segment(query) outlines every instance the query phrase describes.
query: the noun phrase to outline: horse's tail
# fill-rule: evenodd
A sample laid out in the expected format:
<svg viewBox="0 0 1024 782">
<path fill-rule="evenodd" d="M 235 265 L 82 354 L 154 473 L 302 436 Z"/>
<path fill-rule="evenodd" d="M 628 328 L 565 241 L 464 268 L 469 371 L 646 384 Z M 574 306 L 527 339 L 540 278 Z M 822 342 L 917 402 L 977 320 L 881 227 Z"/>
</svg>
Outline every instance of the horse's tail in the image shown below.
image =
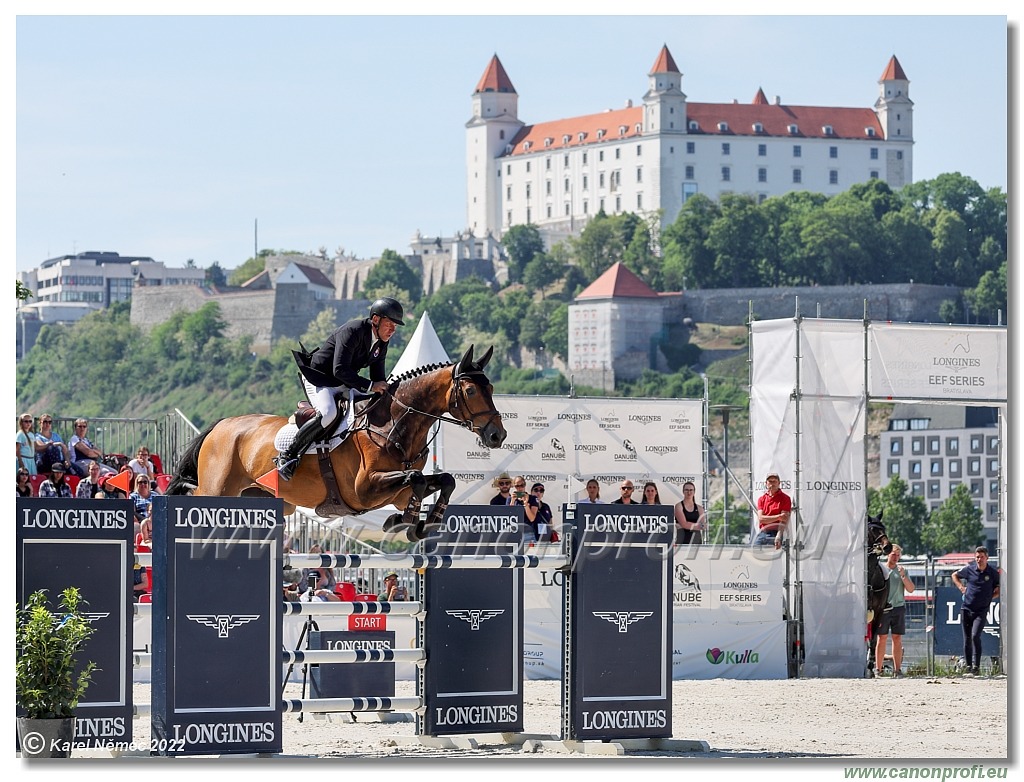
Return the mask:
<svg viewBox="0 0 1024 782">
<path fill-rule="evenodd" d="M 220 419 L 209 426 L 189 443 L 179 462 L 176 474 L 168 485 L 165 495 L 187 495 L 198 486 L 198 464 L 199 452 L 206 438 L 217 424 L 224 419 Z"/>
</svg>

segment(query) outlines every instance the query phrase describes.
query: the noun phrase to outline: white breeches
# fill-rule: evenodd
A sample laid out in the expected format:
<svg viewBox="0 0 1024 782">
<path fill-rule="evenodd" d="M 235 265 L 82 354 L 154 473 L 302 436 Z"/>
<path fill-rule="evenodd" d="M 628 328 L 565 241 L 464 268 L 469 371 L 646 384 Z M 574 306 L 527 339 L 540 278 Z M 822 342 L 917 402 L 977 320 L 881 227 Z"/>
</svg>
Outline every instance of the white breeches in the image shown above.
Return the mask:
<svg viewBox="0 0 1024 782">
<path fill-rule="evenodd" d="M 332 425 L 339 412 L 335 399 L 336 394 L 342 389 L 338 387 L 329 387 L 315 386 L 303 377 L 302 382 L 310 402 L 321 415 L 321 426 L 326 429 Z M 353 408 L 352 397 L 355 392 L 354 389 L 349 389 L 349 394 L 348 414 L 345 421 L 341 422 L 338 429 L 339 432 L 349 428 L 353 415 Z"/>
</svg>

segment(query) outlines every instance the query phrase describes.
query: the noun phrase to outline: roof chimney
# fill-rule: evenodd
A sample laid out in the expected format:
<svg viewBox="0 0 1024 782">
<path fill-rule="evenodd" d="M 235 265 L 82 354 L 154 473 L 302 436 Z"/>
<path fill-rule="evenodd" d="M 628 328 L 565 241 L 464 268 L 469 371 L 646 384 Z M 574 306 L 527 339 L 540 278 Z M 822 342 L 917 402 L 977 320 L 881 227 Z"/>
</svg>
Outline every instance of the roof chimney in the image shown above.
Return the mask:
<svg viewBox="0 0 1024 782">
<path fill-rule="evenodd" d="M 777 105 L 781 105 L 781 98 L 779 95 L 775 95 L 774 98 L 774 104 Z"/>
</svg>

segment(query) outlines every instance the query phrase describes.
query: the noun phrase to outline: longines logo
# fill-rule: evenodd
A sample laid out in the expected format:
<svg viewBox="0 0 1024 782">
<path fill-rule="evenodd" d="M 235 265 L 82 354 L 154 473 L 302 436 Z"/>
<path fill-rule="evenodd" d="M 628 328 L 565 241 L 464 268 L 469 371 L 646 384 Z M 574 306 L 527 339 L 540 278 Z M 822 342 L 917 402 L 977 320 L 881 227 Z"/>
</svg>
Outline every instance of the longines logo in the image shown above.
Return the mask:
<svg viewBox="0 0 1024 782">
<path fill-rule="evenodd" d="M 593 616 L 604 619 L 616 625 L 619 633 L 627 633 L 629 625 L 652 616 L 654 612 L 627 612 L 623 611 L 619 612 L 607 612 L 593 611 Z"/>
<path fill-rule="evenodd" d="M 592 418 L 591 414 L 587 413 L 560 413 L 558 416 L 558 420 L 563 420 L 574 421 L 574 422 L 591 420 Z"/>
<path fill-rule="evenodd" d="M 646 425 L 659 422 L 663 419 L 660 415 L 642 414 L 631 414 L 627 417 L 629 421 L 635 423 L 639 423 L 646 426 Z"/>
<path fill-rule="evenodd" d="M 507 442 L 502 445 L 502 449 L 517 452 L 531 451 L 534 447 L 534 443 L 507 443 Z"/>
<path fill-rule="evenodd" d="M 504 610 L 468 609 L 461 609 L 457 610 L 446 610 L 447 614 L 470 624 L 471 631 L 479 630 L 481 623 L 487 620 L 498 616 L 504 613 Z"/>
<path fill-rule="evenodd" d="M 614 411 L 610 411 L 608 415 L 604 416 L 599 419 L 599 426 L 601 429 L 612 430 L 621 428 L 620 420 Z"/>
<path fill-rule="evenodd" d="M 501 414 L 502 420 L 517 420 L 519 416 L 517 412 L 502 412 Z"/>
<path fill-rule="evenodd" d="M 476 481 L 485 480 L 485 473 L 462 472 L 455 472 L 451 475 L 458 480 L 467 481 Z"/>
<path fill-rule="evenodd" d="M 678 415 L 671 418 L 669 424 L 669 430 L 674 431 L 689 431 L 692 426 L 689 417 L 681 415 Z"/>
<path fill-rule="evenodd" d="M 696 478 L 693 476 L 688 476 L 670 475 L 668 476 L 662 476 L 661 481 L 664 483 L 672 485 L 681 485 L 690 482 L 696 483 Z"/>
<path fill-rule="evenodd" d="M 830 496 L 837 497 L 854 492 L 861 492 L 862 481 L 821 481 L 815 480 L 805 482 L 805 490 L 824 493 Z"/>
<path fill-rule="evenodd" d="M 575 451 L 582 451 L 588 453 L 595 453 L 604 452 L 607 450 L 607 446 L 603 444 L 587 444 L 575 443 Z"/>
<path fill-rule="evenodd" d="M 758 583 L 750 578 L 749 565 L 740 565 L 733 569 L 729 580 L 723 583 L 723 588 L 727 589 L 742 590 L 754 590 L 758 588 Z"/>
<path fill-rule="evenodd" d="M 648 452 L 652 452 L 660 455 L 664 455 L 670 453 L 677 453 L 679 449 L 678 446 L 672 445 L 647 445 L 645 450 Z"/>
<path fill-rule="evenodd" d="M 533 414 L 527 416 L 527 428 L 541 429 L 547 427 L 549 422 L 547 417 L 541 409 L 537 409 Z"/>
<path fill-rule="evenodd" d="M 187 619 L 195 622 L 203 626 L 217 630 L 217 638 L 228 638 L 231 630 L 259 619 L 260 615 L 236 615 L 216 614 L 214 615 L 186 615 Z"/>
</svg>

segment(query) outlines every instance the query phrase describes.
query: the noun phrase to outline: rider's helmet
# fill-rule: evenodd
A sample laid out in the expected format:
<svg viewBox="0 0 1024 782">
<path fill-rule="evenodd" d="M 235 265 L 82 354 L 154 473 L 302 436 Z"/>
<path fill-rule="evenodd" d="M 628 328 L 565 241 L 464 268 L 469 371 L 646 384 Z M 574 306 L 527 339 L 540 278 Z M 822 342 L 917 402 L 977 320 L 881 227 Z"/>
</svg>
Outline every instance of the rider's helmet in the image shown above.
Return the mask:
<svg viewBox="0 0 1024 782">
<path fill-rule="evenodd" d="M 385 317 L 400 325 L 404 325 L 404 311 L 400 302 L 393 298 L 389 297 L 382 297 L 373 302 L 370 308 L 370 314 Z"/>
</svg>

